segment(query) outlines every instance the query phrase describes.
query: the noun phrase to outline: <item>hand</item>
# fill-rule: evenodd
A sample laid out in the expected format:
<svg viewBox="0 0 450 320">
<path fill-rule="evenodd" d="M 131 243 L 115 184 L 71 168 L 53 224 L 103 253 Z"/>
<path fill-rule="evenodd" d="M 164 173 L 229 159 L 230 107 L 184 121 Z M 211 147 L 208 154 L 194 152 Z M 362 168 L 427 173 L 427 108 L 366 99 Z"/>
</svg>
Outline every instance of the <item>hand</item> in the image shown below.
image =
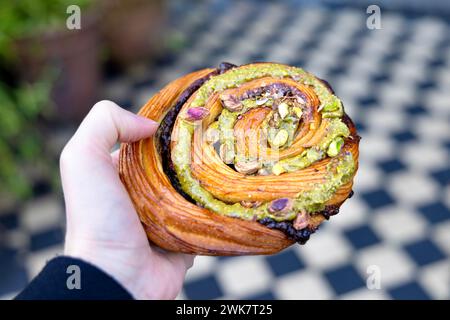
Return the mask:
<svg viewBox="0 0 450 320">
<path fill-rule="evenodd" d="M 156 131 L 158 123 L 124 110 L 108 100 L 97 103 L 83 121 L 75 134 L 64 148 L 60 160 L 60 168 L 66 208 L 67 226 L 65 249 L 65 255 L 80 258 L 97 266 L 109 274 L 125 287 L 137 299 L 173 299 L 180 292 L 186 271 L 193 264 L 193 256 L 164 252 L 160 249 L 150 246 L 144 230 L 126 190 L 120 180 L 118 173 L 118 152 L 110 153 L 116 142 L 133 142 L 150 136 Z"/>
</svg>

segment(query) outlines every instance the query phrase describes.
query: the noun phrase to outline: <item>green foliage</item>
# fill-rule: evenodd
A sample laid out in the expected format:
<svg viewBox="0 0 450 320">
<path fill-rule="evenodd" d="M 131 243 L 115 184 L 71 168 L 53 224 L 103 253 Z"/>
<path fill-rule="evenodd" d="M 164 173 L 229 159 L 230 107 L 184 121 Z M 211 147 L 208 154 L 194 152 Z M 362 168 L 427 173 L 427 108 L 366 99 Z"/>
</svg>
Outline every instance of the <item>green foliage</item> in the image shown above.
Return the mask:
<svg viewBox="0 0 450 320">
<path fill-rule="evenodd" d="M 27 176 L 23 169 L 27 165 L 35 165 L 37 159 L 45 159 L 46 155 L 44 145 L 43 135 L 38 125 L 39 121 L 49 106 L 49 98 L 52 80 L 47 79 L 36 82 L 32 85 L 23 85 L 17 88 L 12 88 L 0 83 L 0 192 L 6 192 L 18 197 L 26 197 L 30 191 L 30 184 Z"/>
<path fill-rule="evenodd" d="M 91 4 L 93 0 L 15 0 L 13 1 L 1 1 L 0 8 L 0 58 L 10 60 L 14 57 L 14 50 L 13 46 L 16 39 L 34 35 L 45 31 L 49 31 L 65 27 L 65 22 L 68 16 L 66 12 L 68 5 L 78 5 L 82 11 Z"/>
<path fill-rule="evenodd" d="M 57 30 L 64 30 L 66 21 L 68 17 L 67 8 L 71 5 L 78 5 L 81 10 L 83 19 L 83 10 L 95 2 L 91 0 L 15 0 L 15 1 L 0 1 L 0 71 L 7 71 L 11 76 L 0 74 L 0 193 L 6 192 L 17 198 L 23 198 L 30 194 L 30 179 L 27 168 L 42 170 L 47 167 L 46 174 L 50 179 L 53 174 L 50 157 L 46 151 L 42 122 L 44 116 L 51 106 L 50 93 L 54 77 L 48 75 L 51 71 L 44 67 L 41 79 L 31 84 L 23 84 L 19 77 L 14 74 L 17 65 L 21 63 L 16 57 L 16 44 L 18 40 L 38 36 L 46 32 L 51 32 Z M 8 81 L 7 85 L 1 81 Z M 37 53 L 38 48 L 32 52 Z"/>
</svg>

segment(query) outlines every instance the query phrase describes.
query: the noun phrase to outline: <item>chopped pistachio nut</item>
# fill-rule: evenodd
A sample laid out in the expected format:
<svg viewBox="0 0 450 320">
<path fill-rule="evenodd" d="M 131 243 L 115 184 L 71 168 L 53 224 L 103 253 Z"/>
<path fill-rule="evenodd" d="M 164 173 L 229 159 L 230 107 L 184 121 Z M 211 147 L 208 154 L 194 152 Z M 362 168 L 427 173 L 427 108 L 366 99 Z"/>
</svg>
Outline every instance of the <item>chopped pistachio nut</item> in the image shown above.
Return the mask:
<svg viewBox="0 0 450 320">
<path fill-rule="evenodd" d="M 272 173 L 278 176 L 279 175 L 286 171 L 285 170 L 283 166 L 279 163 L 276 163 L 272 168 Z"/>
<path fill-rule="evenodd" d="M 303 113 L 302 109 L 299 107 L 293 107 L 292 109 L 295 115 L 299 118 L 301 118 Z"/>
<path fill-rule="evenodd" d="M 334 111 L 322 112 L 322 118 L 337 118 L 342 117 L 343 113 L 343 109 L 341 108 Z"/>
<path fill-rule="evenodd" d="M 284 119 L 289 113 L 289 107 L 287 103 L 283 102 L 278 105 L 278 111 L 282 119 Z"/>
<path fill-rule="evenodd" d="M 344 139 L 341 137 L 337 137 L 339 138 L 334 139 L 330 144 L 327 151 L 327 155 L 331 157 L 334 157 L 338 155 L 344 143 Z"/>
<path fill-rule="evenodd" d="M 263 105 L 268 102 L 269 99 L 266 97 L 256 100 L 256 105 L 260 106 Z"/>
<path fill-rule="evenodd" d="M 252 160 L 250 161 L 237 161 L 235 164 L 235 169 L 239 172 L 245 174 L 252 174 L 259 170 L 261 168 L 261 164 L 256 160 Z"/>
<path fill-rule="evenodd" d="M 321 109 L 326 112 L 331 111 L 335 111 L 339 109 L 340 107 L 340 100 L 336 98 L 337 99 L 333 99 L 333 101 L 329 104 L 325 105 L 321 105 L 320 109 Z"/>
<path fill-rule="evenodd" d="M 326 120 L 329 121 L 329 131 L 327 134 L 318 145 L 320 149 L 321 149 L 325 151 L 327 150 L 331 142 L 332 141 L 339 137 L 348 137 L 350 133 L 350 132 L 347 126 L 339 119 L 334 119 L 330 120 Z"/>
<path fill-rule="evenodd" d="M 289 133 L 286 130 L 282 129 L 276 134 L 272 142 L 273 146 L 278 147 L 285 145 L 289 137 Z"/>
<path fill-rule="evenodd" d="M 310 163 L 316 162 L 318 160 L 322 158 L 323 152 L 320 150 L 315 148 L 311 148 L 306 151 L 306 157 Z"/>
</svg>

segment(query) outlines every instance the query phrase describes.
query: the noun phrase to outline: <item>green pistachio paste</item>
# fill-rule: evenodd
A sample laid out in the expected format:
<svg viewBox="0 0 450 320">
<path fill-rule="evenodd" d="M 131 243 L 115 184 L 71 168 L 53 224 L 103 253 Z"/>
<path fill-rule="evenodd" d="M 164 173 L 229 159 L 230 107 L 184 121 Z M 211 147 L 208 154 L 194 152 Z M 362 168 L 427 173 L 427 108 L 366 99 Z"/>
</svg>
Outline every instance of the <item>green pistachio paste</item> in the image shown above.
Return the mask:
<svg viewBox="0 0 450 320">
<path fill-rule="evenodd" d="M 328 164 L 325 182 L 317 185 L 308 191 L 300 192 L 293 201 L 293 209 L 284 214 L 274 214 L 268 210 L 270 203 L 265 203 L 255 208 L 246 208 L 239 203 L 229 204 L 217 199 L 209 192 L 192 176 L 190 167 L 191 155 L 190 151 L 195 124 L 185 120 L 180 121 L 176 143 L 172 151 L 172 161 L 182 188 L 188 194 L 200 205 L 218 214 L 245 219 L 261 219 L 267 216 L 277 221 L 294 219 L 299 211 L 314 213 L 324 209 L 324 204 L 331 198 L 338 188 L 350 180 L 355 170 L 355 162 L 351 154 L 340 152 L 344 139 L 350 135 L 349 129 L 341 120 L 343 109 L 341 101 L 318 79 L 299 68 L 277 64 L 257 64 L 238 68 L 232 69 L 222 74 L 210 78 L 197 92 L 190 107 L 202 107 L 213 93 L 236 87 L 251 80 L 267 76 L 278 78 L 292 78 L 302 84 L 311 86 L 319 98 L 322 117 L 329 118 L 329 127 L 326 134 L 316 146 L 307 149 L 299 155 L 273 163 L 264 163 L 263 167 L 273 174 L 281 174 L 285 172 L 291 172 L 308 167 L 313 163 L 326 157 L 332 157 L 332 161 Z M 293 140 L 302 114 L 301 110 L 283 108 L 283 118 L 270 128 L 266 122 L 262 127 L 268 131 L 268 144 L 281 149 L 289 147 Z M 264 106 L 256 103 L 256 98 L 242 100 L 243 109 L 235 113 L 224 109 L 213 126 L 218 129 L 220 145 L 225 145 L 225 149 L 231 153 L 231 158 L 235 160 L 235 142 L 232 130 L 239 116 L 253 108 Z M 264 105 L 269 106 L 274 102 L 268 98 Z"/>
</svg>

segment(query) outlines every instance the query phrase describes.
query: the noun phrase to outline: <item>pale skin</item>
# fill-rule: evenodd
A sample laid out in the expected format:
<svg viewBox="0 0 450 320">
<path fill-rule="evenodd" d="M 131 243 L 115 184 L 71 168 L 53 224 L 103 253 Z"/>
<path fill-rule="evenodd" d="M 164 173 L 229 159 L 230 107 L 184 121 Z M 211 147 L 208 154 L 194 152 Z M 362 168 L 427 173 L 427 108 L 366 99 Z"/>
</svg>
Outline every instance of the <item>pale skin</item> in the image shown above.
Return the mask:
<svg viewBox="0 0 450 320">
<path fill-rule="evenodd" d="M 67 228 L 64 251 L 66 255 L 79 258 L 100 268 L 113 277 L 137 299 L 174 299 L 180 291 L 186 272 L 192 266 L 194 257 L 189 255 L 166 252 L 149 244 L 147 237 L 127 192 L 118 175 L 118 151 L 110 153 L 117 142 L 134 142 L 153 135 L 158 127 L 158 123 L 125 110 L 110 101 L 102 101 L 95 104 L 61 154 L 60 161 L 61 176 L 67 215 Z"/>
</svg>

